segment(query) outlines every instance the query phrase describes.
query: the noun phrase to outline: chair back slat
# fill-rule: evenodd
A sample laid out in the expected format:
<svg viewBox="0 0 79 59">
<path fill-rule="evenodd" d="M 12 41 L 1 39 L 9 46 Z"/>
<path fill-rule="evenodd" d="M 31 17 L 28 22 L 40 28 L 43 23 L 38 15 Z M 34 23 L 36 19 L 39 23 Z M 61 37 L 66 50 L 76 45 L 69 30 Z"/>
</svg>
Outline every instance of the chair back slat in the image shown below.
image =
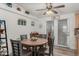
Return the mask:
<svg viewBox="0 0 79 59">
<path fill-rule="evenodd" d="M 21 46 L 20 41 L 12 40 L 11 38 L 11 43 L 13 56 L 20 56 L 21 54 Z"/>
<path fill-rule="evenodd" d="M 27 35 L 20 35 L 21 40 L 26 39 L 27 39 Z"/>
<path fill-rule="evenodd" d="M 47 35 L 45 34 L 40 34 L 42 38 L 46 39 L 47 37 Z"/>
</svg>

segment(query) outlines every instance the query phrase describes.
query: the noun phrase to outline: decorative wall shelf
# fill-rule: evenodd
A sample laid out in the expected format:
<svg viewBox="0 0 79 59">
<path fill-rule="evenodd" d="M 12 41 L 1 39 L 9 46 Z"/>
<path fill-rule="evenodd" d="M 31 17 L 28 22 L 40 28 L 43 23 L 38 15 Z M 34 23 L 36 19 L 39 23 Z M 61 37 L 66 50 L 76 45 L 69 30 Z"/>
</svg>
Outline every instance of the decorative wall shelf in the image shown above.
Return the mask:
<svg viewBox="0 0 79 59">
<path fill-rule="evenodd" d="M 0 29 L 0 34 L 4 34 L 3 33 L 5 29 Z"/>
<path fill-rule="evenodd" d="M 8 51 L 8 47 L 7 36 L 6 28 L 6 24 L 5 20 L 0 20 L 0 52 L 0 56 L 6 56 L 4 55 L 8 56 L 9 55 Z M 3 36 L 1 34 L 2 34 L 6 37 L 1 37 Z M 3 25 L 3 30 L 2 28 Z"/>
</svg>

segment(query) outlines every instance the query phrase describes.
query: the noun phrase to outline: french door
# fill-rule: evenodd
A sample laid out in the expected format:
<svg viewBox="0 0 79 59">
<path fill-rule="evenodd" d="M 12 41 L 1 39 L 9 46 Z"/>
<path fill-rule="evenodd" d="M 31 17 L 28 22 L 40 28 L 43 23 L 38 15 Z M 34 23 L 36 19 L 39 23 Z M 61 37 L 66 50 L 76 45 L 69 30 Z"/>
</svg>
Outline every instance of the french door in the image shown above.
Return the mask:
<svg viewBox="0 0 79 59">
<path fill-rule="evenodd" d="M 51 31 L 53 35 L 51 36 L 55 37 L 55 45 L 64 47 L 68 47 L 69 42 L 68 44 L 69 40 L 68 42 L 69 38 L 69 20 L 65 19 L 61 19 L 61 20 L 47 21 L 47 33 Z"/>
<path fill-rule="evenodd" d="M 68 26 L 68 20 L 66 19 L 61 19 L 63 20 L 58 20 L 58 45 L 62 46 L 67 47 L 67 45 L 69 34 L 69 33 L 68 29 L 69 31 Z"/>
</svg>

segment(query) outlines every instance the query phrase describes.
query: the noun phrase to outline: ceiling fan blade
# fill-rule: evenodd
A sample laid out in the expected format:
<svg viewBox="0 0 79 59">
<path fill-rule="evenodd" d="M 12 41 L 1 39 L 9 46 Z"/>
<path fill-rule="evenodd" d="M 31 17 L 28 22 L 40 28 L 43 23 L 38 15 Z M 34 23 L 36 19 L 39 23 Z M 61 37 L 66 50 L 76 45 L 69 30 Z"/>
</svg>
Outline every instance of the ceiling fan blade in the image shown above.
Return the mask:
<svg viewBox="0 0 79 59">
<path fill-rule="evenodd" d="M 45 15 L 47 13 L 45 12 L 42 14 Z"/>
<path fill-rule="evenodd" d="M 51 11 L 54 12 L 56 14 L 58 14 L 58 12 L 54 10 Z"/>
<path fill-rule="evenodd" d="M 62 5 L 54 7 L 55 8 L 60 8 L 65 7 L 65 5 Z"/>
<path fill-rule="evenodd" d="M 45 10 L 47 9 L 38 9 L 35 11 L 40 11 Z"/>
</svg>

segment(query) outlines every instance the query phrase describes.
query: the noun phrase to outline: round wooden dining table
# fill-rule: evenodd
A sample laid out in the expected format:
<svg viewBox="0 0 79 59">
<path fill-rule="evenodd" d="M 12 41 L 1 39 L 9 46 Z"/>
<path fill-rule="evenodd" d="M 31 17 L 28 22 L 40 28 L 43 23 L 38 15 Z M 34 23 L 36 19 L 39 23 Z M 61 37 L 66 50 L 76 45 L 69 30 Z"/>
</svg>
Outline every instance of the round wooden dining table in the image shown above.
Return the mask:
<svg viewBox="0 0 79 59">
<path fill-rule="evenodd" d="M 45 45 L 48 41 L 47 39 L 39 38 L 35 41 L 30 40 L 32 39 L 25 39 L 21 41 L 21 43 L 22 45 L 32 47 L 33 55 L 33 56 L 36 55 L 37 47 Z"/>
</svg>

